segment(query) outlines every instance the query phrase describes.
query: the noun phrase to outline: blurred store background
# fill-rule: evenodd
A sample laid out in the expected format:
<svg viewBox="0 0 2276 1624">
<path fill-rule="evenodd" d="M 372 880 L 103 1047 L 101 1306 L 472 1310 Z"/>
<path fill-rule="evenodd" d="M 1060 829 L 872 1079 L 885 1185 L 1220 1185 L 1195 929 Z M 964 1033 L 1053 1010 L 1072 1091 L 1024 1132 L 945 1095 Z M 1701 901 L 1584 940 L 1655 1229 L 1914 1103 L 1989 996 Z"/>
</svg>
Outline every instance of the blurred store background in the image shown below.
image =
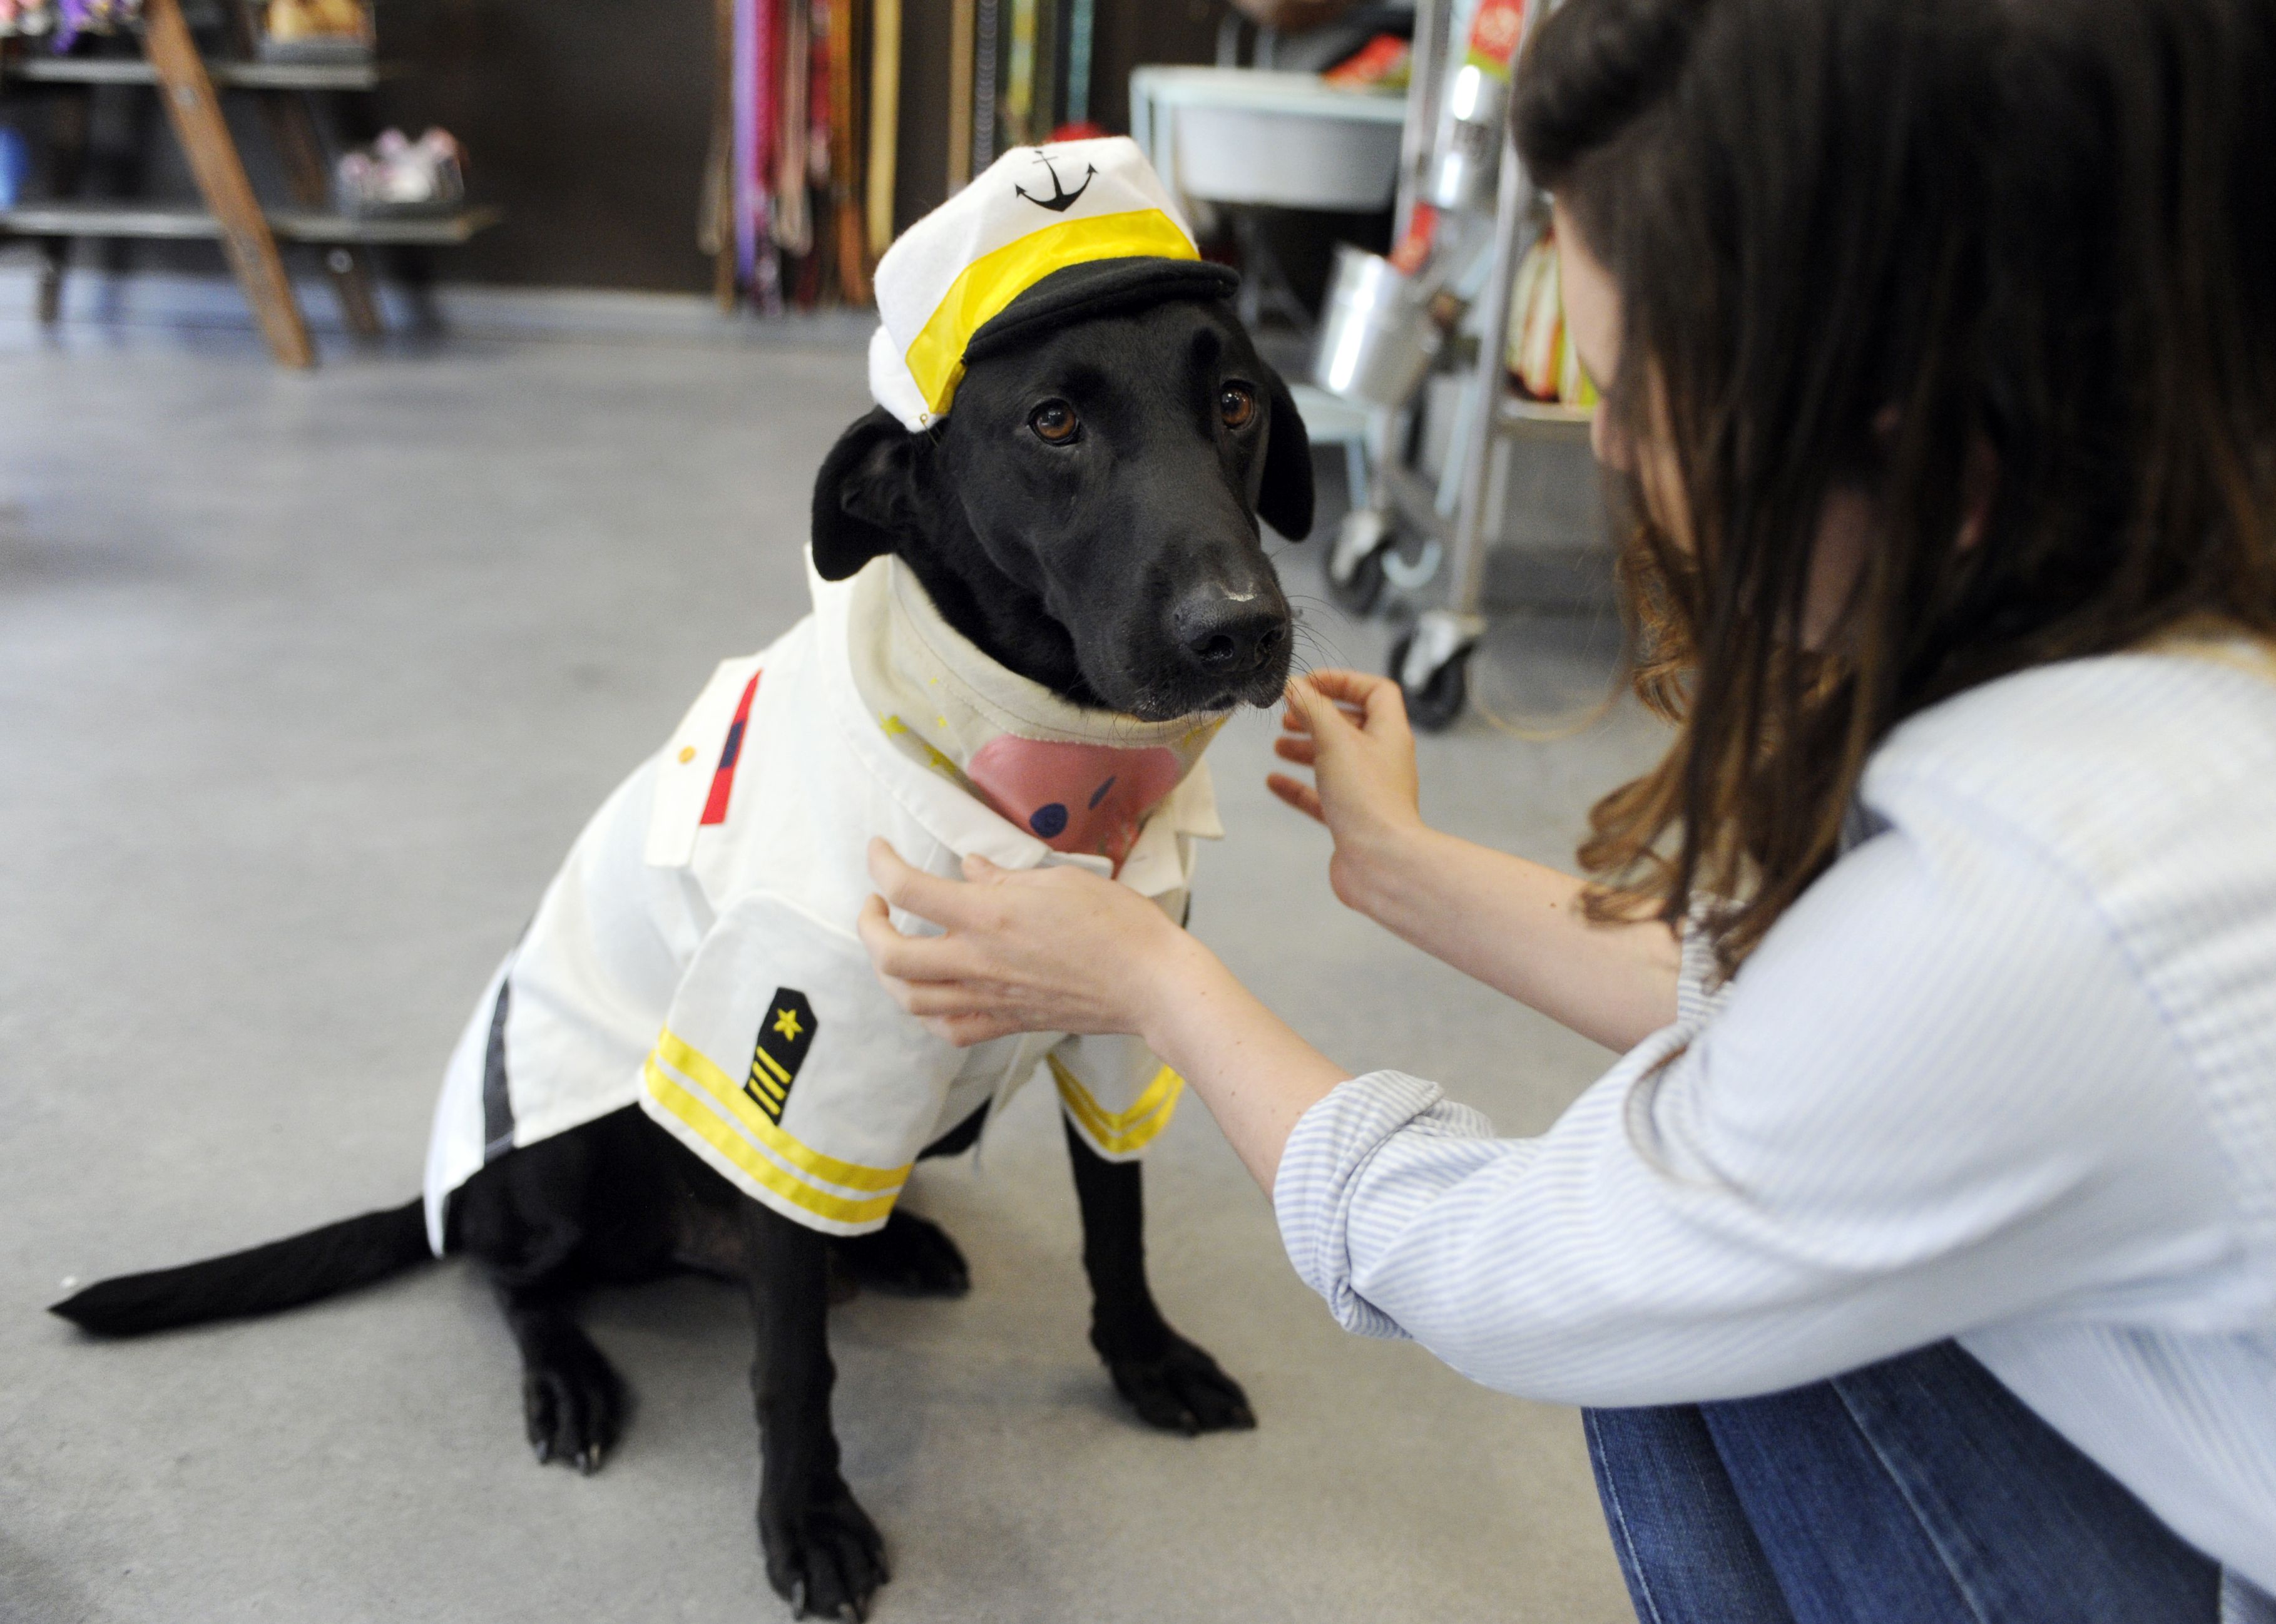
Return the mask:
<svg viewBox="0 0 2276 1624">
<path fill-rule="evenodd" d="M 1242 313 L 1299 393 L 1330 487 L 1326 587 L 1347 613 L 1389 618 L 1411 697 L 1428 722 L 1451 724 L 1513 671 L 1508 661 L 1473 663 L 1497 606 L 1596 617 L 1582 641 L 1605 642 L 1605 524 L 1583 444 L 1593 389 L 1563 345 L 1544 207 L 1522 184 L 1497 186 L 1502 109 L 1526 11 L 1516 0 L 680 0 L 637 7 L 542 0 L 0 0 L 0 324 L 197 327 L 254 323 L 280 364 L 307 367 L 331 338 L 626 334 L 702 341 L 858 342 L 872 267 L 894 234 L 1011 146 L 1103 133 L 1134 133 L 1184 201 L 1210 253 L 1243 271 Z"/>
<path fill-rule="evenodd" d="M 35 1619 L 776 1617 L 750 1540 L 747 1309 L 702 1281 L 609 1296 L 596 1328 L 641 1392 L 639 1442 L 591 1484 L 531 1468 L 513 1408 L 512 1359 L 473 1274 L 457 1270 L 268 1323 L 89 1351 L 37 1311 L 64 1279 L 223 1249 L 415 1188 L 435 1079 L 467 1006 L 579 824 L 723 656 L 762 647 L 803 612 L 807 493 L 831 441 L 867 407 L 868 277 L 887 241 L 1005 148 L 1073 132 L 1134 135 L 1241 283 L 1241 310 L 1300 397 L 1323 499 L 1313 537 L 1276 548 L 1309 662 L 1395 670 L 1422 720 L 1425 811 L 1445 829 L 1567 864 L 1593 800 L 1653 759 L 1665 736 L 1618 688 L 1605 507 L 1587 446 L 1594 391 L 1564 345 L 1545 207 L 1502 153 L 1501 102 L 1528 12 L 1510 0 L 0 0 L 0 1290 L 1 1613 Z M 952 1306 L 862 1299 L 835 1322 L 847 1457 L 898 1529 L 891 1620 L 1529 1619 L 1599 1624 L 1627 1617 L 1574 1414 L 1486 1394 L 1411 1348 L 1344 1337 L 1287 1269 L 1267 1210 L 1202 1112 L 1180 1115 L 1148 1196 L 1157 1286 L 1257 1400 L 1259 1431 L 1187 1446 L 1127 1426 L 1084 1344 L 1074 1222 L 1056 1123 L 1028 1099 L 978 1166 L 927 1169 L 924 1198 L 975 1257 L 973 1296 Z M 1323 835 L 1265 793 L 1273 719 L 1257 713 L 1229 725 L 1211 755 L 1228 828 L 1193 929 L 1329 1052 L 1438 1077 L 1509 1132 L 1538 1131 L 1602 1068 L 1601 1051 L 1395 942 L 1333 900 Z"/>
</svg>

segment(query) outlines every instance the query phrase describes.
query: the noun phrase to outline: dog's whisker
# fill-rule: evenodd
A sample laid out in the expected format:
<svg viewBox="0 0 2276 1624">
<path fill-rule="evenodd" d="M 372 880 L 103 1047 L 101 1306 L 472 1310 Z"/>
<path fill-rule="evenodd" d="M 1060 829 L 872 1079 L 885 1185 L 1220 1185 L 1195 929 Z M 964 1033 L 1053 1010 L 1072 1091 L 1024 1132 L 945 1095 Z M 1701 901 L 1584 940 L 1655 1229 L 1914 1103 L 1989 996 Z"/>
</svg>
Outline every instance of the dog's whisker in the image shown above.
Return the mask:
<svg viewBox="0 0 2276 1624">
<path fill-rule="evenodd" d="M 1344 650 L 1331 640 L 1318 634 L 1308 632 L 1299 638 L 1292 651 L 1292 662 L 1301 662 L 1307 672 L 1324 667 L 1338 668 L 1348 666 L 1351 663 Z"/>
</svg>

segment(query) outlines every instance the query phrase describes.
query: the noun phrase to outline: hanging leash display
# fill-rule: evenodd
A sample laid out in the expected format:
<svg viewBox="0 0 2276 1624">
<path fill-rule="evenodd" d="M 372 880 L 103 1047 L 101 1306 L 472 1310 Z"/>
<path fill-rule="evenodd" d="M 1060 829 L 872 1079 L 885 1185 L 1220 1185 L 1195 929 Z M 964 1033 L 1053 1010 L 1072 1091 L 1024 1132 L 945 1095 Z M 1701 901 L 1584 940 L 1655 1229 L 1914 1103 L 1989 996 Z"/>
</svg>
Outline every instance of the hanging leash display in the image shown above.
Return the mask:
<svg viewBox="0 0 2276 1624">
<path fill-rule="evenodd" d="M 948 0 L 938 19 L 899 0 L 713 0 L 717 38 L 713 117 L 696 239 L 715 266 L 715 292 L 725 311 L 744 304 L 762 316 L 823 305 L 859 307 L 871 303 L 873 269 L 893 242 L 903 182 L 900 145 L 911 137 L 900 106 L 905 75 L 941 74 L 946 106 L 932 110 L 939 124 L 910 144 L 913 155 L 941 156 L 933 138 L 945 141 L 946 180 L 952 192 L 988 168 L 1008 145 L 1089 140 L 1104 133 L 1091 122 L 1097 34 L 1096 0 Z M 946 23 L 945 54 L 921 30 Z M 903 37 L 906 27 L 919 27 L 917 49 Z M 33 0 L 0 0 L 23 11 Z"/>
<path fill-rule="evenodd" d="M 893 208 L 897 175 L 902 17 L 901 0 L 874 0 L 864 208 L 865 247 L 872 262 L 884 254 L 893 237 Z"/>
<path fill-rule="evenodd" d="M 828 7 L 829 146 L 827 182 L 831 199 L 838 285 L 840 296 L 848 305 L 861 306 L 870 300 L 866 260 L 865 195 L 855 183 L 861 166 L 861 137 L 866 125 L 861 104 L 862 80 L 855 69 L 855 37 L 860 9 L 859 0 L 817 0 Z"/>
</svg>

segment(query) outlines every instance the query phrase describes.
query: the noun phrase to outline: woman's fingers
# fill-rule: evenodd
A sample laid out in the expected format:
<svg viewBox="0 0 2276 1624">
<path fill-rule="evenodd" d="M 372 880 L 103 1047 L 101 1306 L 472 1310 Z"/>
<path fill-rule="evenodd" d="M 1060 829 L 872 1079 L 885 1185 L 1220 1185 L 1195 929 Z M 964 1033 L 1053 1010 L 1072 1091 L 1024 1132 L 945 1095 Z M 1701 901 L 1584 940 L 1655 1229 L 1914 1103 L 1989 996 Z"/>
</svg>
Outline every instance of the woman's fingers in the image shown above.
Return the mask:
<svg viewBox="0 0 2276 1624">
<path fill-rule="evenodd" d="M 1405 704 L 1403 689 L 1397 681 L 1385 678 L 1377 679 L 1366 702 L 1362 729 L 1372 736 L 1407 736 L 1410 732 Z"/>
<path fill-rule="evenodd" d="M 1033 1023 L 1011 1008 L 975 1008 L 962 983 L 912 983 L 881 976 L 882 983 L 902 1007 L 934 1034 L 960 1047 L 1029 1029 Z"/>
<path fill-rule="evenodd" d="M 1069 866 L 1011 871 L 978 858 L 965 862 L 966 879 L 950 879 L 917 870 L 881 840 L 869 847 L 869 868 L 882 894 L 865 902 L 856 921 L 857 933 L 881 982 L 902 1008 L 952 1042 L 975 1042 L 1016 1030 L 1133 1031 L 1142 1016 L 1132 1012 L 1154 985 L 1142 969 L 1183 938 L 1154 904 L 1102 876 Z M 943 935 L 897 929 L 895 907 L 942 924 Z"/>
<path fill-rule="evenodd" d="M 927 1018 L 921 1022 L 937 1036 L 956 1047 L 969 1047 L 1021 1031 L 1026 1028 L 1014 1021 L 992 1016 L 964 1016 Z"/>
<path fill-rule="evenodd" d="M 856 933 L 881 975 L 909 982 L 957 982 L 974 968 L 965 945 L 951 937 L 907 937 L 892 925 L 884 899 L 873 895 L 864 901 L 856 921 Z"/>
<path fill-rule="evenodd" d="M 1370 734 L 1387 730 L 1403 731 L 1407 724 L 1403 693 L 1395 679 L 1339 668 L 1310 672 L 1303 680 L 1321 697 L 1339 708 L 1339 713 Z M 1295 698 L 1292 683 L 1291 701 Z"/>
<path fill-rule="evenodd" d="M 984 855 L 975 853 L 966 855 L 961 861 L 963 872 L 967 881 L 976 883 L 989 883 L 1009 878 L 1018 871 L 1002 869 Z"/>
<path fill-rule="evenodd" d="M 910 936 L 893 926 L 884 899 L 873 894 L 863 905 L 855 922 L 857 934 L 880 976 L 910 983 L 971 985 L 988 978 L 994 962 L 985 945 L 962 935 Z"/>
<path fill-rule="evenodd" d="M 1288 692 L 1289 703 L 1302 713 L 1305 724 L 1301 731 L 1315 749 L 1334 749 L 1347 741 L 1361 726 L 1360 719 L 1347 713 L 1335 700 L 1312 689 L 1308 678 L 1291 684 Z"/>
<path fill-rule="evenodd" d="M 945 927 L 968 922 L 971 914 L 967 884 L 937 877 L 907 863 L 886 839 L 874 837 L 868 846 L 868 871 L 888 904 Z"/>
<path fill-rule="evenodd" d="M 1282 728 L 1288 733 L 1301 735 L 1309 733 L 1311 724 L 1306 713 L 1298 708 L 1294 696 L 1290 695 L 1286 700 L 1282 716 Z M 1336 709 L 1339 714 L 1355 724 L 1361 719 L 1361 713 L 1354 707 L 1338 705 Z"/>
<path fill-rule="evenodd" d="M 906 1011 L 922 1019 L 968 1015 L 1008 1018 L 1020 1013 L 1020 1002 L 1009 990 L 998 984 L 983 981 L 958 980 L 954 981 L 900 981 L 891 989 Z"/>
<path fill-rule="evenodd" d="M 1325 823 L 1324 808 L 1316 788 L 1285 774 L 1274 773 L 1267 777 L 1267 786 L 1280 801 L 1318 821 Z"/>
<path fill-rule="evenodd" d="M 1269 785 L 1286 803 L 1328 823 L 1340 840 L 1370 828 L 1406 824 L 1417 819 L 1414 747 L 1398 685 L 1391 679 L 1348 671 L 1325 671 L 1291 683 L 1286 691 L 1287 705 L 1303 722 L 1275 740 L 1275 754 L 1281 759 L 1312 770 L 1314 782 L 1308 791 L 1294 778 Z"/>
<path fill-rule="evenodd" d="M 1346 668 L 1326 668 L 1314 671 L 1299 679 L 1324 698 L 1339 704 L 1350 706 L 1364 711 L 1370 708 L 1373 699 L 1385 686 L 1396 690 L 1397 682 L 1390 678 Z"/>
<path fill-rule="evenodd" d="M 880 983 L 900 1006 L 940 1037 L 961 1047 L 1028 1028 L 1008 989 L 990 981 L 968 979 L 952 973 L 959 968 L 949 954 L 936 954 L 936 950 L 954 950 L 955 945 L 941 938 L 909 938 L 893 929 L 883 898 L 867 899 L 857 920 L 857 931 L 870 954 Z"/>
<path fill-rule="evenodd" d="M 1308 732 L 1311 724 L 1300 704 L 1300 696 L 1324 702 L 1344 718 L 1356 725 L 1363 720 L 1366 710 L 1362 703 L 1324 692 L 1315 685 L 1319 672 L 1292 679 L 1285 693 L 1282 727 L 1292 733 Z M 1342 673 L 1355 677 L 1358 673 Z"/>
<path fill-rule="evenodd" d="M 1036 1028 L 1037 1021 L 1011 989 L 985 980 L 913 980 L 887 973 L 880 967 L 878 980 L 899 1006 L 937 1036 L 961 1048 Z"/>
<path fill-rule="evenodd" d="M 863 901 L 855 922 L 857 937 L 874 960 L 881 952 L 898 952 L 898 945 L 907 940 L 891 923 L 887 905 L 882 897 L 873 893 Z"/>
</svg>

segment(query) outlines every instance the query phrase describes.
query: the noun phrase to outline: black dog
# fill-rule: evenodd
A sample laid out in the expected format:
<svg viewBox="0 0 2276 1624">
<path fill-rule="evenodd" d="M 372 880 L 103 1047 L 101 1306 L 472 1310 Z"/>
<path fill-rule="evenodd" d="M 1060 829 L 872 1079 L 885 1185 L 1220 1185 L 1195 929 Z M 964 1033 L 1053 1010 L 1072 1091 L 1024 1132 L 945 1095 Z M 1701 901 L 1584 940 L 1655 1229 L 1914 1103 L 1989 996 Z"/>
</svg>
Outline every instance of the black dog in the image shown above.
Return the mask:
<svg viewBox="0 0 2276 1624">
<path fill-rule="evenodd" d="M 975 338 L 952 415 L 916 435 L 880 409 L 851 425 L 825 460 L 814 491 L 812 543 L 818 572 L 841 580 L 887 551 L 907 561 L 950 624 L 998 662 L 1079 703 L 1156 719 L 1275 701 L 1288 672 L 1291 614 L 1259 538 L 1258 518 L 1293 538 L 1311 527 L 1309 446 L 1287 392 L 1210 287 L 1136 307 L 1102 308 L 1053 325 L 1020 318 L 1049 304 L 1059 272 Z M 969 1285 L 964 1258 L 939 1227 L 900 1210 L 874 1234 L 829 1238 L 746 1197 L 634 1107 L 505 1154 L 476 1172 L 451 1201 L 446 1245 L 480 1258 L 492 1276 L 522 1358 L 526 1426 L 538 1457 L 596 1469 L 615 1441 L 626 1400 L 622 1382 L 572 1315 L 580 1290 L 690 1268 L 747 1281 L 758 1331 L 752 1382 L 764 1455 L 757 1520 L 770 1582 L 800 1613 L 861 1618 L 886 1573 L 882 1538 L 842 1479 L 829 1404 L 834 1377 L 825 1332 L 833 1273 L 890 1289 L 957 1295 Z M 1091 1339 L 1119 1391 L 1149 1424 L 1189 1434 L 1255 1424 L 1241 1387 L 1165 1320 L 1144 1271 L 1140 1167 L 1102 1158 L 1068 1128 L 1094 1308 Z M 93 1332 L 118 1335 L 283 1309 L 383 1278 L 429 1256 L 418 1201 L 219 1259 L 91 1286 L 53 1310 Z M 923 1153 L 957 1154 L 978 1139 L 985 1106 Z"/>
</svg>

